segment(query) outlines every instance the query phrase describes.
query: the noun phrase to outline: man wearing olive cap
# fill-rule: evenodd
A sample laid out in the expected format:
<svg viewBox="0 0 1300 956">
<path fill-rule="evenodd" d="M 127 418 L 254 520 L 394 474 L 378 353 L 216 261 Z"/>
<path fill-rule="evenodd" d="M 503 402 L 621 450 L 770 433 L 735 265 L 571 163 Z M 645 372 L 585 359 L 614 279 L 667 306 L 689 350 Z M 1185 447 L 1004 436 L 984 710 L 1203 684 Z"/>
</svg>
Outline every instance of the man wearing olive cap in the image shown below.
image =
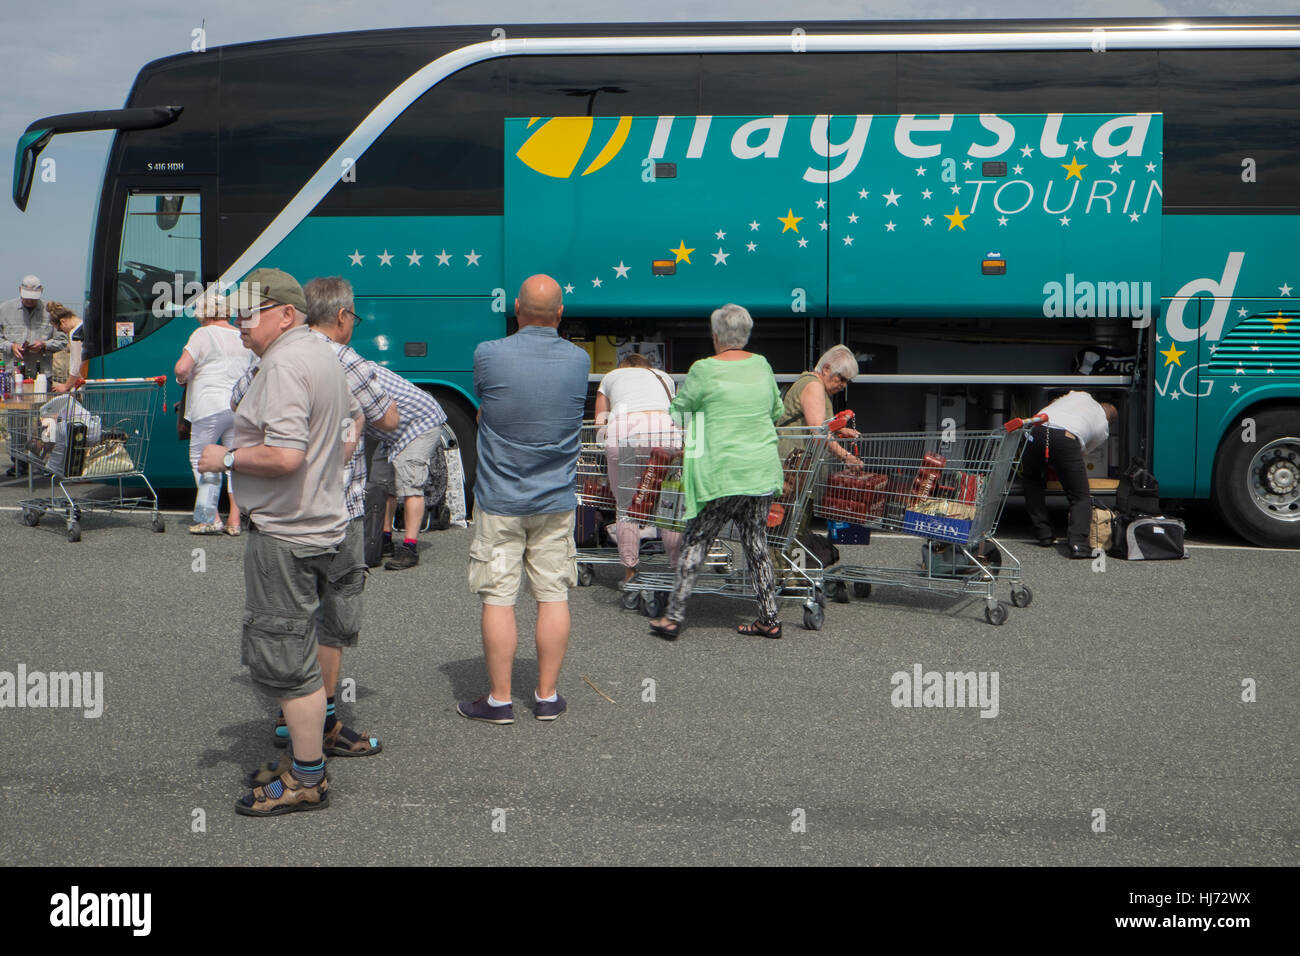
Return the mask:
<svg viewBox="0 0 1300 956">
<path fill-rule="evenodd" d="M 315 630 L 316 611 L 328 586 L 332 560 L 344 538 L 348 518 L 344 497 L 344 467 L 354 449 L 363 419 L 332 349 L 306 327 L 306 299 L 296 279 L 277 269 L 257 269 L 244 282 L 237 308 L 242 343 L 261 358 L 259 370 L 235 412 L 233 446 L 207 445 L 200 454 L 199 472 L 229 472 L 240 503 L 249 511 L 250 531 L 244 559 L 246 599 L 240 655 L 258 689 L 279 699 L 291 737 L 293 765 L 270 783 L 256 787 L 235 804 L 239 814 L 268 816 L 326 807 L 329 801 L 322 744 L 327 700 L 318 661 Z"/>
</svg>

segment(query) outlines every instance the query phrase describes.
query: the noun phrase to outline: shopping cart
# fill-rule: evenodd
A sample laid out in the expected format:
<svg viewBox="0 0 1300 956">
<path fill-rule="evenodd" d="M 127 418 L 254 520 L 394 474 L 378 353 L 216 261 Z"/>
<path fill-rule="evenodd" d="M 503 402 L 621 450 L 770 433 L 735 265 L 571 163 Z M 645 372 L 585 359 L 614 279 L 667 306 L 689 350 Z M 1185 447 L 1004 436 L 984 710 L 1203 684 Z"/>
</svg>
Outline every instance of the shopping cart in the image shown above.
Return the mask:
<svg viewBox="0 0 1300 956">
<path fill-rule="evenodd" d="M 81 519 L 84 512 L 149 509 L 152 513 L 152 529 L 163 533 L 166 524 L 159 512 L 157 495 L 144 473 L 152 425 L 159 401 L 165 402 L 165 377 L 90 381 L 74 391 L 62 394 L 24 394 L 4 403 L 10 453 L 29 466 L 33 475 L 43 472 L 49 475 L 50 491 L 48 497 L 19 501 L 23 520 L 29 526 L 36 526 L 47 513 L 58 513 L 65 519 L 67 539 L 73 543 L 81 539 Z M 116 497 L 74 497 L 69 491 L 69 484 L 117 481 Z M 149 495 L 128 494 L 124 483 L 129 479 L 142 481 Z"/>
<path fill-rule="evenodd" d="M 827 591 L 833 600 L 847 602 L 849 586 L 857 597 L 869 597 L 873 583 L 984 597 L 987 622 L 1001 626 L 1010 614 L 1007 605 L 996 598 L 999 585 L 1009 585 L 1011 605 L 1028 607 L 1033 592 L 1022 580 L 1020 561 L 994 537 L 1027 429 L 1047 420 L 1043 415 L 1029 420 L 1014 419 L 996 430 L 941 433 L 897 433 L 861 435 L 854 446 L 861 465 L 828 464 L 818 476 L 814 515 L 831 520 L 923 538 L 920 566 L 908 568 L 837 565 L 825 573 Z"/>
<path fill-rule="evenodd" d="M 605 438 L 600 427 L 589 421 L 581 426 L 581 449 L 577 464 L 576 490 L 579 508 L 591 509 L 597 541 L 609 538 L 604 532 L 605 516 L 618 513 L 609 477 Z M 622 566 L 617 546 L 598 546 L 577 548 L 578 584 L 584 588 L 594 583 L 596 565 Z M 625 588 L 622 599 L 623 606 L 628 609 L 654 610 L 653 597 L 647 597 L 637 588 Z M 642 539 L 639 557 L 641 563 L 649 561 L 652 566 L 667 563 L 658 561 L 663 554 L 662 543 L 657 539 Z M 634 468 L 648 449 L 630 444 L 626 453 L 628 457 L 621 462 L 620 468 Z"/>
<path fill-rule="evenodd" d="M 784 484 L 769 510 L 767 536 L 778 588 L 777 601 L 799 601 L 804 607 L 803 622 L 806 629 L 819 630 L 824 620 L 823 567 L 813 554 L 799 545 L 796 536 L 805 525 L 818 475 L 826 460 L 829 434 L 840 429 L 852 413 L 848 411 L 820 427 L 793 426 L 776 428 L 782 447 L 790 449 L 783 462 Z M 631 519 L 674 530 L 684 530 L 684 497 L 681 485 L 682 455 L 668 449 L 651 449 L 643 468 L 620 470 L 620 485 L 634 494 L 629 509 Z M 729 524 L 715 543 L 694 587 L 693 594 L 711 594 L 752 600 L 755 596 L 754 583 L 739 547 L 739 531 Z M 628 586 L 654 595 L 651 609 L 661 615 L 675 578 L 671 568 L 663 571 L 639 571 Z M 624 475 L 634 476 L 634 484 L 624 486 Z"/>
</svg>

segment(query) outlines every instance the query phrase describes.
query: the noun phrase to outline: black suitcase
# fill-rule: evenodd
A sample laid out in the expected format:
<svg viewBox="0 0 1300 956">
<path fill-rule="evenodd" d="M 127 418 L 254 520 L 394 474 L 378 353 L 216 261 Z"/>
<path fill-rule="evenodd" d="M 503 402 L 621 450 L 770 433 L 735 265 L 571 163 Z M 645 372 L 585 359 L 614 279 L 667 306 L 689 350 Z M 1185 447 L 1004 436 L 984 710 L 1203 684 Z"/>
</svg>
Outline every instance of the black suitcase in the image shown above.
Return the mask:
<svg viewBox="0 0 1300 956">
<path fill-rule="evenodd" d="M 378 567 L 382 562 L 383 528 L 387 499 L 387 490 L 381 485 L 371 483 L 366 485 L 363 524 L 363 547 L 365 564 L 371 568 Z"/>
</svg>

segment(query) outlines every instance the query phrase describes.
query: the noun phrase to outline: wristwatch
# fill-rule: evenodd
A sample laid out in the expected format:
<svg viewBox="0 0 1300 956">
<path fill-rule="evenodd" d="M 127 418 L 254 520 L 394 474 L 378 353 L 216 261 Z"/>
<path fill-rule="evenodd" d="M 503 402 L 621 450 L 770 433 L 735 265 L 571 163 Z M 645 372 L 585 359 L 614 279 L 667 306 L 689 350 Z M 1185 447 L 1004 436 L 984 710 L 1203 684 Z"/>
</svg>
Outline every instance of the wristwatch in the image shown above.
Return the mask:
<svg viewBox="0 0 1300 956">
<path fill-rule="evenodd" d="M 233 471 L 234 459 L 234 449 L 226 453 L 223 458 L 223 464 L 226 471 L 229 472 Z"/>
</svg>

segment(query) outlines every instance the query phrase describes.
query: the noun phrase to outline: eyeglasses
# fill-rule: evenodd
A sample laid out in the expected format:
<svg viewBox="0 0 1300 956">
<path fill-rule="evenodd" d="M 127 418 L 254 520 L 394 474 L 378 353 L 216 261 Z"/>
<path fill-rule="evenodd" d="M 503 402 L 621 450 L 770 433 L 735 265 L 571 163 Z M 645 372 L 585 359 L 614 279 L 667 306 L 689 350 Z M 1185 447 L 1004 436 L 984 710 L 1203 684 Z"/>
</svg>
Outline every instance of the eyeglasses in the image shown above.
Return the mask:
<svg viewBox="0 0 1300 956">
<path fill-rule="evenodd" d="M 354 324 L 358 324 L 362 322 L 362 317 L 350 309 L 345 309 L 344 312 L 351 316 Z"/>
</svg>

